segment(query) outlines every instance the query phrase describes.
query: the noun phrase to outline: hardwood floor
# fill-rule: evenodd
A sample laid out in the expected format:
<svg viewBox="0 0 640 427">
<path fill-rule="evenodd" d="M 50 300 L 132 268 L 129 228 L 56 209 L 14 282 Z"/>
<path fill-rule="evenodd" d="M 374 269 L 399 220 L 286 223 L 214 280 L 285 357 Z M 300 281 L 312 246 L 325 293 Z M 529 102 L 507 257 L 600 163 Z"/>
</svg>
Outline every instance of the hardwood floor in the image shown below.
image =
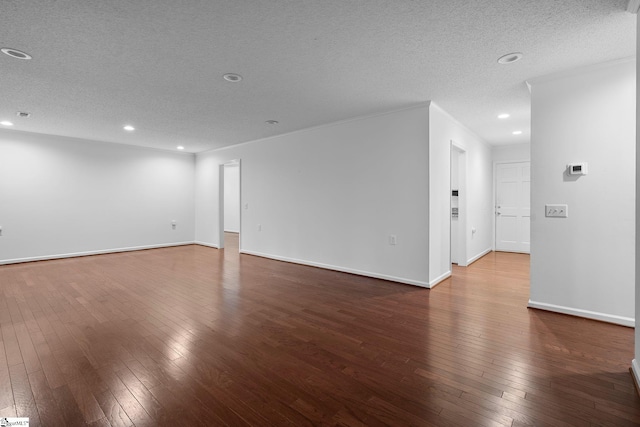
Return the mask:
<svg viewBox="0 0 640 427">
<path fill-rule="evenodd" d="M 31 426 L 88 425 L 104 426 L 323 425 L 364 426 L 396 425 L 435 426 L 551 425 L 555 426 L 640 425 L 640 405 L 628 369 L 633 356 L 633 329 L 525 308 L 528 300 L 528 255 L 491 253 L 468 268 L 455 268 L 453 277 L 431 290 L 238 254 L 230 235 L 224 252 L 198 245 L 13 265 L 0 267 L 0 416 L 30 417 Z"/>
</svg>

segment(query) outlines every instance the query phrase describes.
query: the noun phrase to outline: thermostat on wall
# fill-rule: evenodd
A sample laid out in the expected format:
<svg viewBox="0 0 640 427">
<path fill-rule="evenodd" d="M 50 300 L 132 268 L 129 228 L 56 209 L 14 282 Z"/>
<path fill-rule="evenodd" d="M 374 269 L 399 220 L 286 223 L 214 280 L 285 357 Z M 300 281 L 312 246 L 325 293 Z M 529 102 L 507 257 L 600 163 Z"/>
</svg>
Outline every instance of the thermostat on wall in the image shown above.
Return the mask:
<svg viewBox="0 0 640 427">
<path fill-rule="evenodd" d="M 585 161 L 584 163 L 572 163 L 567 165 L 568 174 L 571 175 L 587 175 L 588 169 L 588 165 Z"/>
</svg>

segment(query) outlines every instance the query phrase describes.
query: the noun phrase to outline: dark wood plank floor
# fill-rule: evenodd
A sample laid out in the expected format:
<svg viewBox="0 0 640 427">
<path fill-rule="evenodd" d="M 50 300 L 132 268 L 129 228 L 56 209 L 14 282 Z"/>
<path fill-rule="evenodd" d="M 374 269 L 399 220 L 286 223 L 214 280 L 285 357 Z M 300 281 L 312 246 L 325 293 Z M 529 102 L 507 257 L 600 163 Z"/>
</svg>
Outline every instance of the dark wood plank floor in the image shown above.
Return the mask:
<svg viewBox="0 0 640 427">
<path fill-rule="evenodd" d="M 108 426 L 315 425 L 371 426 L 388 425 L 443 426 L 544 425 L 563 426 L 640 425 L 640 405 L 628 369 L 633 356 L 633 329 L 528 309 L 528 255 L 492 253 L 465 269 L 455 268 L 454 277 L 430 290 L 238 254 L 230 235 L 224 252 L 198 245 L 14 265 L 0 267 L 0 416 L 29 417 L 33 426 L 84 425 Z"/>
</svg>

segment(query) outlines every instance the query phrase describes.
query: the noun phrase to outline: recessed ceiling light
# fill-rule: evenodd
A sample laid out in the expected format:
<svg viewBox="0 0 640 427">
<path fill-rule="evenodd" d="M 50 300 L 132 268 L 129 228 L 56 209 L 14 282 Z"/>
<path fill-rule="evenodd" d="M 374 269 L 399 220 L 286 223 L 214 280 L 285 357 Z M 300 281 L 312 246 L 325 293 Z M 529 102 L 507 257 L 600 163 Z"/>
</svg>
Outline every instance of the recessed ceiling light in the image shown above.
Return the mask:
<svg viewBox="0 0 640 427">
<path fill-rule="evenodd" d="M 26 118 L 30 117 L 31 114 L 27 112 L 23 112 L 19 111 L 16 114 L 17 116 L 22 118 Z"/>
<path fill-rule="evenodd" d="M 522 131 L 518 130 L 517 131 L 513 131 L 512 134 L 515 135 L 519 135 L 523 133 Z"/>
<path fill-rule="evenodd" d="M 184 146 L 177 146 L 176 148 L 179 150 L 184 150 Z"/>
<path fill-rule="evenodd" d="M 238 82 L 242 80 L 242 76 L 238 75 L 240 74 L 230 73 L 226 73 L 228 74 L 224 74 L 223 77 L 224 79 L 230 82 Z"/>
<path fill-rule="evenodd" d="M 506 113 L 502 113 L 504 114 L 499 114 L 497 117 L 500 119 L 505 119 L 510 117 L 510 114 Z"/>
<path fill-rule="evenodd" d="M 136 129 L 132 126 L 130 125 L 126 125 L 122 128 L 125 130 L 130 132 L 135 130 Z"/>
<path fill-rule="evenodd" d="M 13 123 L 9 121 L 0 121 L 0 125 L 7 126 L 13 126 Z"/>
<path fill-rule="evenodd" d="M 523 58 L 523 54 L 519 52 L 513 52 L 515 53 L 510 53 L 502 56 L 496 61 L 500 64 L 510 64 L 518 61 Z"/>
<path fill-rule="evenodd" d="M 33 58 L 28 54 L 19 50 L 10 48 L 1 48 L 0 51 L 5 54 L 17 59 L 28 60 Z"/>
<path fill-rule="evenodd" d="M 272 125 L 275 125 L 279 123 L 278 121 L 274 120 L 267 120 L 265 123 Z"/>
</svg>

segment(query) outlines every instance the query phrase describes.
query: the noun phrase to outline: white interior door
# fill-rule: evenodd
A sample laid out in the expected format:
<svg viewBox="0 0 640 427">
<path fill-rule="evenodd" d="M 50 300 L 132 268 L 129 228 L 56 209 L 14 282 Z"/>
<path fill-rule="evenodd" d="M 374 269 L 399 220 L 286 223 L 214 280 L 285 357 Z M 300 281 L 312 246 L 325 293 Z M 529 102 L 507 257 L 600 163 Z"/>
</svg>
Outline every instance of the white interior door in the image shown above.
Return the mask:
<svg viewBox="0 0 640 427">
<path fill-rule="evenodd" d="M 530 253 L 530 162 L 496 164 L 496 250 L 501 251 Z"/>
</svg>

